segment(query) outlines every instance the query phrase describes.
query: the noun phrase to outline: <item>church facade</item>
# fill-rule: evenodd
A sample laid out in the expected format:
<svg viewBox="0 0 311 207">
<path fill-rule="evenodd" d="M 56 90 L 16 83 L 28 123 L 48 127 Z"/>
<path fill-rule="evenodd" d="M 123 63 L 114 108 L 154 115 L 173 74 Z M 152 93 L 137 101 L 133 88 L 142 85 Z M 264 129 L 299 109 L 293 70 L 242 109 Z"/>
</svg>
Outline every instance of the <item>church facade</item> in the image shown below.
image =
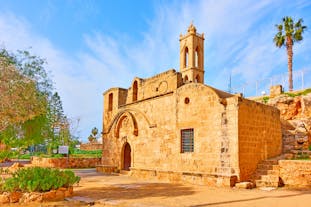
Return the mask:
<svg viewBox="0 0 311 207">
<path fill-rule="evenodd" d="M 244 181 L 249 179 L 256 169 L 258 163 L 262 160 L 280 155 L 282 147 L 282 140 L 280 118 L 280 114 L 278 109 L 246 99 L 241 96 L 227 93 L 204 84 L 204 34 L 198 34 L 195 27 L 191 23 L 185 35 L 180 35 L 180 71 L 169 70 L 149 78 L 134 78 L 131 85 L 128 89 L 120 88 L 111 88 L 104 92 L 103 137 L 103 148 L 102 165 L 108 167 L 112 167 L 117 170 L 127 170 L 133 176 L 149 178 L 156 178 L 164 181 L 177 182 L 186 182 L 200 184 L 222 186 L 230 186 L 236 181 Z"/>
</svg>

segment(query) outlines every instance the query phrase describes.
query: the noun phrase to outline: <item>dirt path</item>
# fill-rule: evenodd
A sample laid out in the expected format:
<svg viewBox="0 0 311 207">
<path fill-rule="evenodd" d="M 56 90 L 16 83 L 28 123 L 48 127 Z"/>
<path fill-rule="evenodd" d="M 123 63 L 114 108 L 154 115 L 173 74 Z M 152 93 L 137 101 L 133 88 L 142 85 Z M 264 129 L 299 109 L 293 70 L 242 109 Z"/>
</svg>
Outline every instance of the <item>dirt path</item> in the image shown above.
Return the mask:
<svg viewBox="0 0 311 207">
<path fill-rule="evenodd" d="M 307 190 L 298 190 L 280 189 L 269 191 L 265 191 L 257 189 L 247 190 L 224 188 L 216 188 L 201 186 L 164 183 L 158 182 L 154 180 L 146 180 L 138 179 L 124 175 L 116 176 L 109 176 L 97 173 L 92 169 L 85 169 L 81 170 L 75 170 L 76 174 L 82 177 L 79 186 L 74 186 L 74 197 L 76 200 L 83 199 L 94 203 L 93 207 L 108 206 L 150 207 L 180 207 L 184 206 L 191 207 L 218 206 L 229 207 L 302 207 L 311 206 L 311 189 Z M 32 204 L 31 206 L 83 206 L 91 206 L 85 203 L 76 201 L 63 201 L 61 202 L 55 202 L 39 204 Z"/>
</svg>

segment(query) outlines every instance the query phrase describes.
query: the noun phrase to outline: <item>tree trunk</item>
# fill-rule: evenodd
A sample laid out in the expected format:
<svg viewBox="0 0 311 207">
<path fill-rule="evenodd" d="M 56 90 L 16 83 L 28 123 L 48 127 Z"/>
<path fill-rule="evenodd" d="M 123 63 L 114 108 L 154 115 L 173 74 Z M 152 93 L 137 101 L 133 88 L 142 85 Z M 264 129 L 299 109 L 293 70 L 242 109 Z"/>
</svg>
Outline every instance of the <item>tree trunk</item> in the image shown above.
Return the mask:
<svg viewBox="0 0 311 207">
<path fill-rule="evenodd" d="M 292 48 L 293 46 L 293 42 L 291 37 L 287 37 L 286 39 L 286 43 L 288 59 L 288 77 L 289 91 L 293 91 L 293 85 L 292 68 L 293 56 L 293 52 Z"/>
</svg>

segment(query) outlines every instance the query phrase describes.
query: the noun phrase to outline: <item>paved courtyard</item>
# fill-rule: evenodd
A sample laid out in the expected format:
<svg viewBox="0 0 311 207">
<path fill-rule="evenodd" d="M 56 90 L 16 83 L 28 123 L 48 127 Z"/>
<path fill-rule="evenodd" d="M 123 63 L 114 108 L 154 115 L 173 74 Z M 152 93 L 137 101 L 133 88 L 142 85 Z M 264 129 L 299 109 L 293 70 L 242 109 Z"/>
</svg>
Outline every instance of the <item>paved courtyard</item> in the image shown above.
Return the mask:
<svg viewBox="0 0 311 207">
<path fill-rule="evenodd" d="M 267 191 L 256 189 L 249 190 L 224 188 L 215 188 L 203 186 L 188 185 L 164 183 L 160 183 L 155 180 L 148 180 L 148 181 L 127 176 L 128 175 L 112 176 L 103 175 L 98 173 L 93 169 L 87 169 L 83 170 L 76 170 L 76 174 L 82 177 L 80 185 L 74 188 L 74 194 L 77 199 L 84 199 L 90 202 L 94 201 L 95 206 L 132 206 L 139 207 L 150 206 L 154 207 L 159 206 L 191 206 L 195 207 L 212 206 L 232 206 L 241 207 L 245 206 L 249 207 L 262 206 L 285 206 L 292 207 L 307 206 L 311 205 L 311 189 L 307 190 L 296 190 L 283 188 L 271 191 Z"/>
<path fill-rule="evenodd" d="M 144 207 L 196 207 L 213 206 L 217 207 L 221 206 L 226 207 L 304 207 L 311 205 L 311 189 L 299 190 L 280 188 L 276 190 L 266 191 L 257 189 L 247 190 L 244 189 L 218 188 L 194 185 L 188 185 L 165 183 L 154 180 L 146 180 L 134 178 L 126 175 L 104 175 L 96 172 L 95 169 L 81 169 L 74 170 L 77 175 L 81 176 L 81 180 L 78 186 L 74 186 L 74 196 L 67 201 L 41 203 L 19 204 L 11 204 L 7 206 L 40 207 L 61 207 L 84 206 L 92 206 L 96 207 L 105 206 Z"/>
</svg>

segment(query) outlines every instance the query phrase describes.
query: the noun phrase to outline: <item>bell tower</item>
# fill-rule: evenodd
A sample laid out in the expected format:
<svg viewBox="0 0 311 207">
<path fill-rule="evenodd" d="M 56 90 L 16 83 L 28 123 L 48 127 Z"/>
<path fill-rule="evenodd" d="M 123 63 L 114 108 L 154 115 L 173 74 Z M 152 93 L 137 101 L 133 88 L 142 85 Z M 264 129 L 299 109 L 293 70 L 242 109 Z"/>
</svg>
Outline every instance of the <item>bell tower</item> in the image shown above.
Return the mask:
<svg viewBox="0 0 311 207">
<path fill-rule="evenodd" d="M 180 34 L 180 71 L 182 74 L 183 81 L 184 83 L 195 82 L 204 84 L 204 33 L 200 34 L 197 33 L 196 30 L 195 26 L 191 23 L 185 35 Z"/>
</svg>

